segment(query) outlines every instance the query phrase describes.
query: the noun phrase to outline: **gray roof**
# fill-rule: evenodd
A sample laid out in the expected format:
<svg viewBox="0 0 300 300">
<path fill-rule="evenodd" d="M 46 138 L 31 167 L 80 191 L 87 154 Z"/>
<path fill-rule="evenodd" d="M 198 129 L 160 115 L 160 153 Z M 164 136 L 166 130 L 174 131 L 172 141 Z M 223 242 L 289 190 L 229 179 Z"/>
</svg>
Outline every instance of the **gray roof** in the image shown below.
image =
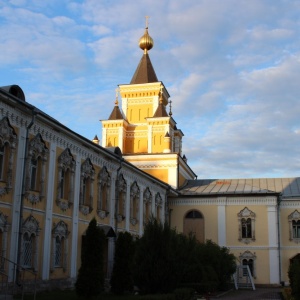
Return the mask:
<svg viewBox="0 0 300 300">
<path fill-rule="evenodd" d="M 182 195 L 214 195 L 249 194 L 268 194 L 281 193 L 283 197 L 291 197 L 300 196 L 300 177 L 293 178 L 268 178 L 246 179 L 208 179 L 190 180 L 186 182 L 188 183 L 179 190 Z"/>
</svg>

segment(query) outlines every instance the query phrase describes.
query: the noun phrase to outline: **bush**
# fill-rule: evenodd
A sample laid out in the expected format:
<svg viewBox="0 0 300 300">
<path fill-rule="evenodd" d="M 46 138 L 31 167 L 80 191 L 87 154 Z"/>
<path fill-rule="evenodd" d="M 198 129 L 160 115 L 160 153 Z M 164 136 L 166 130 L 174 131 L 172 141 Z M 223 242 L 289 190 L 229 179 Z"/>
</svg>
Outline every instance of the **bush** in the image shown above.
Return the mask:
<svg viewBox="0 0 300 300">
<path fill-rule="evenodd" d="M 179 288 L 174 291 L 175 299 L 176 300 L 191 300 L 195 294 L 195 290 L 192 288 Z"/>
<path fill-rule="evenodd" d="M 133 277 L 132 270 L 133 266 L 134 248 L 134 242 L 132 237 L 130 233 L 126 232 L 120 232 L 116 241 L 115 248 L 114 263 L 112 275 L 111 280 L 111 288 L 113 293 L 118 294 L 122 294 L 126 291 L 133 291 Z"/>
<path fill-rule="evenodd" d="M 170 293 L 176 288 L 179 281 L 179 277 L 180 271 L 179 266 L 180 260 L 177 260 L 175 242 L 176 244 L 176 232 L 170 228 L 167 224 L 163 225 L 153 218 L 145 225 L 144 234 L 138 241 L 136 246 L 135 267 L 135 283 L 139 288 L 143 294 Z"/>
<path fill-rule="evenodd" d="M 92 219 L 90 223 L 86 232 L 86 236 L 83 238 L 81 259 L 82 261 L 81 265 L 75 285 L 77 295 L 81 297 L 90 298 L 99 295 L 102 290 L 104 286 L 103 258 L 104 245 L 105 241 L 105 236 L 103 231 L 98 227 L 95 219 Z"/>
<path fill-rule="evenodd" d="M 299 300 L 300 298 L 300 264 L 299 260 L 295 260 L 290 264 L 289 268 L 288 273 L 290 283 L 291 291 L 292 289 L 292 294 L 295 300 Z"/>
</svg>

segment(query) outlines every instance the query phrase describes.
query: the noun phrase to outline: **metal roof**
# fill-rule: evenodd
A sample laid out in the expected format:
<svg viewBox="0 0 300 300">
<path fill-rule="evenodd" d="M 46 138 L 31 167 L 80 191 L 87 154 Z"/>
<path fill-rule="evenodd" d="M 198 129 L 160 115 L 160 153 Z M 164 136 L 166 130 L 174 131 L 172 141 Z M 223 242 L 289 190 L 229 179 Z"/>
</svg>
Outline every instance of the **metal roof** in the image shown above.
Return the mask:
<svg viewBox="0 0 300 300">
<path fill-rule="evenodd" d="M 283 197 L 293 197 L 300 196 L 300 177 L 293 178 L 267 178 L 245 179 L 205 179 L 191 180 L 187 181 L 187 184 L 180 189 L 180 194 L 185 195 L 217 195 L 240 194 L 268 194 L 281 193 Z"/>
</svg>

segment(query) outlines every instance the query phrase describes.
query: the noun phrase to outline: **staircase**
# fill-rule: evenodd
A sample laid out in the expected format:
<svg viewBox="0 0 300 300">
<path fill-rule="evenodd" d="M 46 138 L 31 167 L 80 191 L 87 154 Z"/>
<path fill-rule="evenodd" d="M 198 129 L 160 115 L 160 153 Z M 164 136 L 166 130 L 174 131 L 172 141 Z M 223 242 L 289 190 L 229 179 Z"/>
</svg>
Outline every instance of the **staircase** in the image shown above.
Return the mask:
<svg viewBox="0 0 300 300">
<path fill-rule="evenodd" d="M 253 281 L 253 277 L 252 276 L 248 265 L 238 265 L 236 269 L 236 271 L 233 276 L 234 284 L 236 289 L 242 289 L 240 288 L 247 289 L 251 289 L 255 290 L 255 286 Z"/>
</svg>

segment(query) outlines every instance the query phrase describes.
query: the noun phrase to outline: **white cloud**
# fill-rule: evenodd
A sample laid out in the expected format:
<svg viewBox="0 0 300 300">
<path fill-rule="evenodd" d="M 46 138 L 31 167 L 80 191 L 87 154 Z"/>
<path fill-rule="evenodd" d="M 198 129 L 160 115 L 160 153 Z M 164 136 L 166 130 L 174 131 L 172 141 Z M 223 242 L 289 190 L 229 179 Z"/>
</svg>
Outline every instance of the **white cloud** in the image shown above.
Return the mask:
<svg viewBox="0 0 300 300">
<path fill-rule="evenodd" d="M 146 15 L 150 15 L 149 30 L 155 44 L 150 56 L 158 77 L 165 85 L 171 95 L 173 116 L 178 126 L 185 133 L 183 148 L 189 162 L 200 177 L 297 176 L 299 168 L 299 102 L 300 94 L 297 81 L 300 75 L 299 59 L 300 55 L 299 24 L 300 2 L 291 0 L 229 0 L 225 1 L 213 0 L 171 1 L 149 0 L 140 2 L 131 0 L 110 2 L 94 0 L 76 1 L 0 1 L 0 43 L 5 46 L 0 49 L 0 62 L 3 68 L 0 79 L 3 84 L 10 80 L 18 84 L 25 90 L 27 99 L 72 129 L 89 138 L 96 134 L 101 137 L 99 119 L 107 119 L 113 107 L 114 91 L 117 84 L 129 83 L 142 54 L 137 41 L 143 35 Z"/>
</svg>

